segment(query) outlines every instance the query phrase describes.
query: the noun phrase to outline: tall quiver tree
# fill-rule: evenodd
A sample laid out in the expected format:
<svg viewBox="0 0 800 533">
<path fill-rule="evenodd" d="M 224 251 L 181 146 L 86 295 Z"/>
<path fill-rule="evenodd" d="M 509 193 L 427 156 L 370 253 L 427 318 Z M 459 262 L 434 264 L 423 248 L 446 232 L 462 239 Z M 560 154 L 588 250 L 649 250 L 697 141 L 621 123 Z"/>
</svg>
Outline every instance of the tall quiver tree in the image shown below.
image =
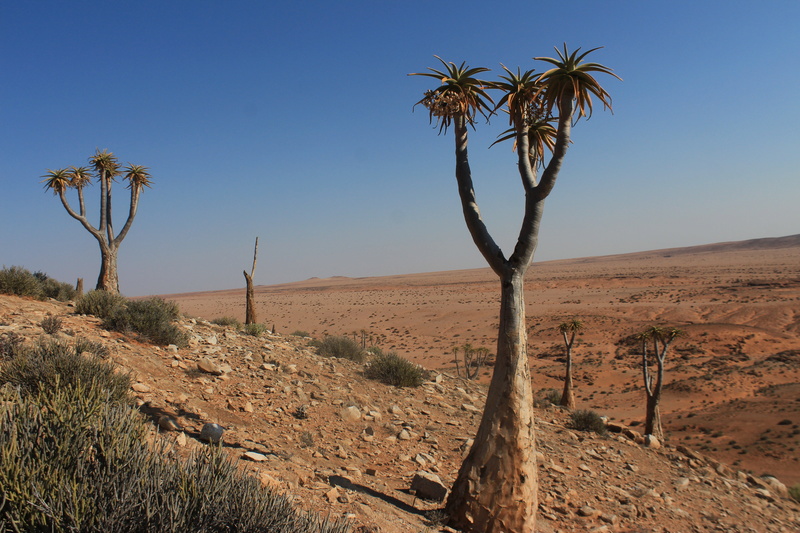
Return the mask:
<svg viewBox="0 0 800 533">
<path fill-rule="evenodd" d="M 669 347 L 676 338 L 684 336 L 684 332 L 676 328 L 664 328 L 656 326 L 652 326 L 636 336 L 641 342 L 642 366 L 646 397 L 646 411 L 645 434 L 653 435 L 662 442 L 664 436 L 661 422 L 660 409 L 661 394 L 663 389 L 665 369 L 665 361 Z M 650 368 L 652 364 L 654 358 L 657 369 L 655 378 L 651 373 Z M 652 345 L 652 352 L 648 352 L 648 345 Z"/>
<path fill-rule="evenodd" d="M 573 319 L 562 323 L 558 326 L 558 331 L 562 334 L 565 345 L 565 349 L 566 363 L 564 388 L 561 396 L 560 405 L 570 409 L 574 409 L 576 405 L 573 387 L 572 370 L 573 363 L 572 352 L 576 334 L 583 330 L 583 322 L 577 319 Z"/>
<path fill-rule="evenodd" d="M 254 293 L 253 278 L 256 267 L 258 247 L 258 237 L 255 238 L 254 254 L 251 271 L 249 274 L 245 269 L 243 272 L 246 282 L 246 307 L 245 324 L 256 324 L 256 315 L 254 299 Z"/>
<path fill-rule="evenodd" d="M 69 215 L 79 221 L 83 226 L 99 243 L 101 254 L 101 266 L 96 289 L 119 293 L 118 264 L 118 249 L 130 229 L 137 212 L 140 195 L 144 187 L 150 187 L 152 183 L 147 167 L 130 164 L 126 167 L 120 167 L 117 158 L 110 152 L 97 150 L 94 156 L 89 158 L 90 167 L 72 167 L 49 171 L 43 176 L 45 188 L 51 190 L 58 196 Z M 112 185 L 119 175 L 128 182 L 127 187 L 130 191 L 130 200 L 127 219 L 119 233 L 115 234 L 112 215 Z M 83 189 L 95 179 L 100 182 L 100 218 L 98 227 L 94 226 L 88 221 Z M 75 189 L 78 195 L 79 211 L 75 211 L 69 203 L 66 195 L 67 189 Z"/>
<path fill-rule="evenodd" d="M 478 533 L 526 533 L 534 531 L 538 488 L 531 387 L 528 360 L 523 278 L 534 256 L 545 199 L 553 189 L 570 143 L 570 133 L 575 111 L 581 116 L 591 113 L 591 93 L 610 108 L 610 97 L 592 76 L 592 72 L 614 74 L 605 66 L 581 61 L 588 53 L 569 53 L 565 45 L 558 58 L 536 58 L 551 63 L 553 68 L 538 77 L 531 71 L 513 73 L 507 69 L 499 82 L 487 82 L 474 77 L 489 70 L 441 61 L 445 69 L 416 74 L 433 78 L 441 83 L 437 88 L 427 91 L 419 103 L 428 108 L 431 122 L 435 119 L 441 134 L 452 125 L 455 133 L 456 179 L 466 225 L 478 249 L 500 281 L 501 299 L 496 361 L 481 422 L 471 450 L 462 465 L 447 502 L 446 509 L 451 525 L 464 531 Z M 468 159 L 468 126 L 473 128 L 477 113 L 488 116 L 505 105 L 511 127 L 500 140 L 513 139 L 518 158 L 518 170 L 525 197 L 525 209 L 517 242 L 512 254 L 507 258 L 489 233 L 478 207 Z M 503 94 L 498 104 L 492 108 L 486 89 L 500 90 Z M 551 161 L 543 165 L 544 147 L 552 151 Z M 539 165 L 545 166 L 540 179 L 536 176 Z"/>
</svg>

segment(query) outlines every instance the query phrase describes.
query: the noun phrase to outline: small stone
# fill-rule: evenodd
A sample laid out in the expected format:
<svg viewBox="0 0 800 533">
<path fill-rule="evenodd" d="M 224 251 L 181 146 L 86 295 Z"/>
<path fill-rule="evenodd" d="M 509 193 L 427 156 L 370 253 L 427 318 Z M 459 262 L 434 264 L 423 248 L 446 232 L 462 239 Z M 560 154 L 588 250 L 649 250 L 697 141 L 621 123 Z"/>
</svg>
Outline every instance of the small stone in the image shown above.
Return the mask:
<svg viewBox="0 0 800 533">
<path fill-rule="evenodd" d="M 587 505 L 583 505 L 578 511 L 578 515 L 589 518 L 594 518 L 600 516 L 601 512 Z"/>
<path fill-rule="evenodd" d="M 340 497 L 340 493 L 336 487 L 332 487 L 329 491 L 325 493 L 326 498 L 328 499 L 329 503 L 335 503 L 337 502 L 339 497 Z"/>
<path fill-rule="evenodd" d="M 177 435 L 175 439 L 176 444 L 181 447 L 185 447 L 187 444 L 187 437 L 185 433 L 182 432 L 178 434 Z"/>
<path fill-rule="evenodd" d="M 355 422 L 361 420 L 361 413 L 359 409 L 354 406 L 350 406 L 340 411 L 340 415 L 342 419 L 346 421 Z"/>
<path fill-rule="evenodd" d="M 417 497 L 434 501 L 442 501 L 447 497 L 448 490 L 441 480 L 438 475 L 426 472 L 417 472 L 414 477 L 411 484 L 410 489 L 416 493 Z"/>
<path fill-rule="evenodd" d="M 644 445 L 649 448 L 656 450 L 661 449 L 661 444 L 658 438 L 649 434 L 644 436 Z"/>
<path fill-rule="evenodd" d="M 159 428 L 165 431 L 182 431 L 183 428 L 179 424 L 174 417 L 168 415 L 164 415 L 158 418 L 158 424 Z"/>
<path fill-rule="evenodd" d="M 398 439 L 404 441 L 411 440 L 412 437 L 410 432 L 406 429 L 404 429 L 400 431 L 400 432 L 397 436 Z"/>
<path fill-rule="evenodd" d="M 147 385 L 144 383 L 138 382 L 133 384 L 131 388 L 136 392 L 142 393 L 146 393 L 151 391 L 151 388 Z"/>
<path fill-rule="evenodd" d="M 166 350 L 169 352 L 173 353 L 177 353 L 178 351 L 178 346 L 173 344 L 171 344 L 167 346 Z"/>
<path fill-rule="evenodd" d="M 267 456 L 256 452 L 248 451 L 241 456 L 245 459 L 256 462 L 262 462 L 267 460 Z"/>
<path fill-rule="evenodd" d="M 253 403 L 249 401 L 245 403 L 245 404 L 242 408 L 243 411 L 248 413 L 252 413 L 254 412 L 254 408 Z"/>
<path fill-rule="evenodd" d="M 218 424 L 214 423 L 206 423 L 202 428 L 199 437 L 201 441 L 209 442 L 214 444 L 218 443 L 221 439 L 224 432 L 224 428 Z"/>
<path fill-rule="evenodd" d="M 471 404 L 462 404 L 461 406 L 461 410 L 466 411 L 472 413 L 478 413 L 482 412 L 478 408 Z"/>
<path fill-rule="evenodd" d="M 207 373 L 215 375 L 222 375 L 223 373 L 221 369 L 212 360 L 205 358 L 200 360 L 197 364 L 197 368 L 201 371 Z"/>
</svg>

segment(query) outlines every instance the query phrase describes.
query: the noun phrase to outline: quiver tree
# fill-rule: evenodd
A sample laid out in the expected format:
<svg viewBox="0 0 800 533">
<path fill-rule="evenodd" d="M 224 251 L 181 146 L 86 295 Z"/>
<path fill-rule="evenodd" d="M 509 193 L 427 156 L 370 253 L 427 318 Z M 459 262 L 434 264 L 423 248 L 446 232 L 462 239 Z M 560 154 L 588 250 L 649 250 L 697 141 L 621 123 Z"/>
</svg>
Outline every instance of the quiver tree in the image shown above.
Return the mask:
<svg viewBox="0 0 800 533">
<path fill-rule="evenodd" d="M 255 238 L 254 254 L 251 271 L 249 274 L 245 269 L 243 272 L 246 282 L 246 307 L 245 324 L 256 324 L 256 315 L 254 299 L 254 293 L 253 278 L 256 267 L 258 246 L 258 237 Z"/>
<path fill-rule="evenodd" d="M 641 341 L 642 366 L 646 397 L 646 411 L 645 434 L 650 434 L 663 442 L 663 430 L 661 422 L 659 405 L 663 388 L 665 369 L 665 361 L 669 347 L 675 339 L 685 335 L 683 331 L 676 328 L 665 328 L 654 326 L 637 335 L 637 339 Z M 657 369 L 654 377 L 650 369 L 654 361 Z M 648 351 L 648 346 L 652 346 L 652 351 Z"/>
<path fill-rule="evenodd" d="M 130 164 L 126 167 L 120 167 L 117 158 L 110 152 L 97 150 L 94 156 L 89 158 L 90 167 L 72 167 L 49 171 L 44 176 L 45 189 L 50 189 L 58 196 L 69 215 L 79 221 L 82 225 L 99 243 L 101 254 L 101 267 L 96 289 L 119 293 L 119 286 L 117 260 L 119 247 L 129 231 L 137 212 L 140 195 L 144 187 L 150 187 L 152 183 L 147 167 Z M 112 185 L 118 176 L 128 182 L 127 187 L 130 191 L 130 200 L 127 218 L 121 230 L 115 234 L 112 213 Z M 88 221 L 83 189 L 96 179 L 100 185 L 100 218 L 98 227 L 94 226 Z M 77 190 L 79 209 L 77 213 L 69 204 L 66 194 L 68 188 Z"/>
<path fill-rule="evenodd" d="M 419 102 L 429 110 L 429 120 L 437 125 L 441 134 L 452 125 L 455 135 L 456 179 L 466 225 L 478 249 L 500 281 L 501 299 L 496 361 L 481 422 L 472 447 L 462 465 L 447 502 L 446 509 L 451 525 L 464 531 L 478 533 L 528 533 L 534 531 L 538 488 L 531 387 L 528 362 L 523 280 L 534 254 L 545 200 L 553 188 L 567 152 L 573 119 L 592 114 L 591 94 L 610 109 L 611 98 L 592 76 L 593 72 L 613 74 L 606 66 L 582 61 L 588 53 L 569 52 L 565 44 L 563 53 L 557 49 L 558 58 L 534 58 L 550 63 L 552 68 L 538 76 L 532 70 L 514 73 L 505 67 L 499 81 L 489 82 L 475 77 L 488 70 L 449 63 L 437 57 L 445 69 L 415 74 L 436 79 L 440 86 L 426 92 Z M 525 197 L 525 208 L 515 248 L 510 256 L 506 256 L 489 233 L 478 207 L 468 157 L 468 127 L 474 128 L 477 114 L 488 117 L 502 107 L 508 112 L 510 128 L 497 141 L 514 140 L 519 177 Z M 501 97 L 495 106 L 487 90 L 500 91 Z M 545 150 L 553 152 L 549 162 L 544 163 Z"/>
<path fill-rule="evenodd" d="M 572 320 L 562 323 L 558 326 L 558 330 L 562 334 L 565 345 L 566 365 L 564 386 L 560 402 L 560 405 L 574 410 L 576 403 L 573 389 L 572 368 L 572 350 L 576 334 L 583 330 L 583 322 L 577 319 Z"/>
</svg>

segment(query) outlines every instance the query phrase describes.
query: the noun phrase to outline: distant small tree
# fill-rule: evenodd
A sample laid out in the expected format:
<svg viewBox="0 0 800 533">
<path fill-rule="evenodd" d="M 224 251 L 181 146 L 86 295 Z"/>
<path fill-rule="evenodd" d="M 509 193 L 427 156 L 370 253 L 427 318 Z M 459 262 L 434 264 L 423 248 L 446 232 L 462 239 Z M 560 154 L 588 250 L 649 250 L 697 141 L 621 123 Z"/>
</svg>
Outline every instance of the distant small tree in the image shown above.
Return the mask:
<svg viewBox="0 0 800 533">
<path fill-rule="evenodd" d="M 256 315 L 254 299 L 254 295 L 253 276 L 256 268 L 258 245 L 258 237 L 255 238 L 254 255 L 251 271 L 249 275 L 246 270 L 242 271 L 246 280 L 246 311 L 245 324 L 256 324 Z"/>
<path fill-rule="evenodd" d="M 663 388 L 665 368 L 665 361 L 668 350 L 674 340 L 685 335 L 682 330 L 675 328 L 664 328 L 656 326 L 652 326 L 636 336 L 641 342 L 641 348 L 643 375 L 647 402 L 646 409 L 645 434 L 650 434 L 662 441 L 664 436 L 661 421 L 659 405 Z M 650 368 L 653 358 L 657 367 L 657 373 L 655 378 L 651 375 Z M 648 352 L 648 344 L 652 345 L 652 353 Z"/>
<path fill-rule="evenodd" d="M 574 409 L 576 405 L 573 389 L 572 368 L 572 350 L 576 334 L 583 330 L 583 322 L 577 319 L 572 320 L 559 324 L 558 329 L 562 334 L 565 344 L 566 366 L 564 387 L 560 402 L 560 405 L 570 409 Z"/>
<path fill-rule="evenodd" d="M 472 380 L 477 379 L 481 368 L 485 365 L 490 355 L 490 350 L 484 347 L 474 348 L 468 343 L 460 347 L 454 347 L 453 351 L 455 359 L 457 373 L 460 377 L 461 373 L 459 362 L 459 350 L 461 353 L 461 358 L 464 368 L 464 377 Z"/>
<path fill-rule="evenodd" d="M 111 152 L 98 150 L 89 160 L 91 167 L 72 167 L 49 171 L 44 176 L 45 189 L 51 190 L 58 196 L 69 215 L 79 221 L 83 226 L 99 243 L 101 254 L 101 267 L 96 289 L 115 293 L 119 292 L 117 260 L 119 246 L 126 236 L 137 213 L 140 195 L 144 187 L 150 187 L 152 182 L 147 167 L 130 164 L 126 167 L 120 167 L 116 156 Z M 116 177 L 122 175 L 128 182 L 128 188 L 131 192 L 128 216 L 122 229 L 118 234 L 114 233 L 112 214 L 112 185 Z M 91 184 L 96 177 L 100 184 L 100 220 L 97 228 L 88 221 L 84 198 L 84 187 Z M 75 212 L 67 200 L 66 193 L 67 189 L 76 189 L 78 194 L 79 211 Z"/>
</svg>

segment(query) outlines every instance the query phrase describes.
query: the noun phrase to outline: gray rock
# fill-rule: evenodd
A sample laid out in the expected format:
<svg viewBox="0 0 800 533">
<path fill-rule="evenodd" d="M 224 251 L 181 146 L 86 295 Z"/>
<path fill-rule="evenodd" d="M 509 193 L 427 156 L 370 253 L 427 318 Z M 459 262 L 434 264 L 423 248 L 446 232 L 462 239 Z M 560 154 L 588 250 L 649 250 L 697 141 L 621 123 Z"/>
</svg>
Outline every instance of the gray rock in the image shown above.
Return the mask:
<svg viewBox="0 0 800 533">
<path fill-rule="evenodd" d="M 202 428 L 200 434 L 199 440 L 216 444 L 220 441 L 224 432 L 224 428 L 218 424 L 214 423 L 206 423 Z"/>
<path fill-rule="evenodd" d="M 417 472 L 412 481 L 410 489 L 415 492 L 417 497 L 434 501 L 444 501 L 448 493 L 448 489 L 437 475 L 426 472 Z"/>
</svg>

